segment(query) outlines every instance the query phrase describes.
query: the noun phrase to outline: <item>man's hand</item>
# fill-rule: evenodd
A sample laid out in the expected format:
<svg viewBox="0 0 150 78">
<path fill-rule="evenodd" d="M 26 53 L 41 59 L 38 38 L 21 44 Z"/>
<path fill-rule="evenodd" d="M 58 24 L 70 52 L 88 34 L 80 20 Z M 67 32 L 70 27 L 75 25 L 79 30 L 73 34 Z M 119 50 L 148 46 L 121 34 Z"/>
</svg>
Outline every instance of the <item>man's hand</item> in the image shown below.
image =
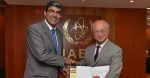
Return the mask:
<svg viewBox="0 0 150 78">
<path fill-rule="evenodd" d="M 64 56 L 65 64 L 68 65 L 73 65 L 77 62 L 75 60 L 65 57 Z"/>
</svg>

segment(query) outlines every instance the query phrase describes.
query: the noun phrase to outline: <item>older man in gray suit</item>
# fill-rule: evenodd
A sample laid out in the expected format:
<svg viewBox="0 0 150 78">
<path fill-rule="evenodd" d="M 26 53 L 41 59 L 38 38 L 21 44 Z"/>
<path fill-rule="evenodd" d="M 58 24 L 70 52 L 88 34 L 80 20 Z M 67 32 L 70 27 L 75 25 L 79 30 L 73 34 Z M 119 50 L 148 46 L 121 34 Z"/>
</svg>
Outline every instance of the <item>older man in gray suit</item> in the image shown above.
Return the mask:
<svg viewBox="0 0 150 78">
<path fill-rule="evenodd" d="M 29 27 L 27 36 L 28 50 L 28 55 L 26 67 L 25 71 L 24 78 L 57 78 L 59 70 L 64 67 L 64 64 L 71 64 L 72 60 L 62 56 L 62 38 L 63 40 L 62 33 L 56 27 L 56 25 L 59 21 L 61 18 L 62 8 L 62 4 L 56 1 L 50 1 L 46 6 L 44 12 L 45 19 L 41 22 L 34 24 L 33 24 Z"/>
<path fill-rule="evenodd" d="M 122 49 L 120 47 L 113 43 L 108 39 L 109 32 L 110 28 L 109 30 L 109 25 L 107 21 L 103 20 L 97 20 L 93 23 L 92 27 L 92 31 L 94 35 L 94 37 L 96 41 L 96 43 L 87 47 L 85 51 L 85 55 L 83 60 L 80 61 L 82 62 L 77 62 L 76 65 L 85 66 L 101 66 L 110 65 L 110 67 L 109 71 L 105 77 L 106 78 L 119 78 L 122 68 Z"/>
</svg>

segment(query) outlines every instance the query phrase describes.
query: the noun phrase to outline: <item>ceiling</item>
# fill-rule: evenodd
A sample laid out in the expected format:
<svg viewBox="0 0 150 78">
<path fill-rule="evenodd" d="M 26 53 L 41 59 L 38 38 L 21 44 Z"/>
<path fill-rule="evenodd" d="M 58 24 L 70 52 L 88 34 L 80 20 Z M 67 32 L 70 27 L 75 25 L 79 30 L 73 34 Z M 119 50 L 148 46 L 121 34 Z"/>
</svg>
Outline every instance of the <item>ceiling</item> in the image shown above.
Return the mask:
<svg viewBox="0 0 150 78">
<path fill-rule="evenodd" d="M 56 0 L 59 1 L 65 5 L 63 6 L 67 6 L 80 7 L 98 7 L 113 8 L 145 8 L 150 7 L 150 0 L 134 0 L 134 2 L 132 3 L 130 3 L 130 0 Z M 44 5 L 50 0 L 4 0 L 7 4 L 22 5 Z"/>
<path fill-rule="evenodd" d="M 132 0 L 133 1 L 135 2 L 131 3 L 130 2 L 131 0 L 56 0 L 54 1 L 58 1 L 64 4 L 64 6 L 80 7 L 97 7 L 112 8 L 143 8 L 143 9 L 149 8 L 149 9 L 147 9 L 147 25 L 149 25 L 150 27 L 150 4 L 150 0 Z M 0 8 L 2 5 L 2 7 L 6 4 L 4 3 L 15 5 L 44 5 L 49 1 L 51 0 L 0 0 Z"/>
</svg>

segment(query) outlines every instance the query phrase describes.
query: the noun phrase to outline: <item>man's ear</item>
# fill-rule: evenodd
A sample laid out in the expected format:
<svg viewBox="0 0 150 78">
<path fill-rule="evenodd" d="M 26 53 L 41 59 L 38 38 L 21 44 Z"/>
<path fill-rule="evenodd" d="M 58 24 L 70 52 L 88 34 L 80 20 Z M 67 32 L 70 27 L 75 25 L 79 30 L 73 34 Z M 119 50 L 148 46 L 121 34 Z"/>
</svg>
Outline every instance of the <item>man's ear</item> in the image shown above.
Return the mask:
<svg viewBox="0 0 150 78">
<path fill-rule="evenodd" d="M 44 16 L 46 16 L 46 11 L 44 11 Z"/>
</svg>

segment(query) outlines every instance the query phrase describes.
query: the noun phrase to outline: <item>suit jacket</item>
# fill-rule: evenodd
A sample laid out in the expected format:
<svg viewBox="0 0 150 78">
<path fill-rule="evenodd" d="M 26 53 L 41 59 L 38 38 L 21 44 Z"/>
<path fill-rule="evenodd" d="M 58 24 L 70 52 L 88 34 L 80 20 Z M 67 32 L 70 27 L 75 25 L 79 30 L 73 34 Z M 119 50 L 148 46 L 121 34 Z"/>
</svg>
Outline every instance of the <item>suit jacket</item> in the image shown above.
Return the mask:
<svg viewBox="0 0 150 78">
<path fill-rule="evenodd" d="M 77 65 L 86 66 L 101 66 L 110 65 L 110 69 L 106 76 L 104 77 L 107 78 L 119 78 L 122 68 L 122 50 L 121 48 L 110 41 L 108 40 L 104 46 L 102 48 L 100 53 L 95 62 L 94 63 L 94 59 L 96 44 L 90 45 L 90 46 L 86 48 L 85 53 L 84 59 L 77 63 Z"/>
<path fill-rule="evenodd" d="M 42 22 L 34 24 L 29 27 L 27 36 L 28 52 L 28 56 L 26 66 L 24 77 L 25 78 L 57 78 L 57 74 L 59 69 L 64 66 L 64 60 L 62 55 L 60 54 L 56 54 L 56 52 L 53 40 L 52 35 L 50 30 L 46 24 L 45 21 L 42 21 Z M 61 33 L 58 29 L 56 30 L 58 38 L 59 46 L 60 50 L 62 47 L 62 35 Z M 61 49 L 60 52 L 62 52 Z"/>
</svg>

